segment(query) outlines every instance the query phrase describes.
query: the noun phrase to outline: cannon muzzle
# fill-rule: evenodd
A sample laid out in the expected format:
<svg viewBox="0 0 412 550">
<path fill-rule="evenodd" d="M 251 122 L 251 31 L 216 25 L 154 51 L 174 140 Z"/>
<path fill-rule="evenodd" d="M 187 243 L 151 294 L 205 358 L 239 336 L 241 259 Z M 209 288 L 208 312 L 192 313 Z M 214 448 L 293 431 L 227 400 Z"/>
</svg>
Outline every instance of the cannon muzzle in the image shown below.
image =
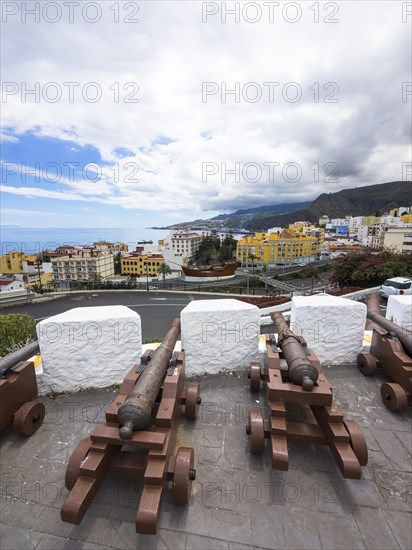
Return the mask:
<svg viewBox="0 0 412 550">
<path fill-rule="evenodd" d="M 284 318 L 281 313 L 276 312 L 271 314 L 271 318 L 278 332 L 278 344 L 282 351 L 288 366 L 290 380 L 294 383 L 300 385 L 307 391 L 311 391 L 314 387 L 318 377 L 318 372 L 306 355 L 305 351 L 302 346 L 300 338 L 293 333 L 288 327 Z"/>
<path fill-rule="evenodd" d="M 180 319 L 175 319 L 172 323 L 170 328 L 162 342 L 155 352 L 152 358 L 141 374 L 135 385 L 124 403 L 119 407 L 118 414 L 119 423 L 123 426 L 119 429 L 121 439 L 129 439 L 132 435 L 133 431 L 142 429 L 150 424 L 152 410 L 161 386 L 166 374 L 173 351 L 180 332 Z"/>
<path fill-rule="evenodd" d="M 412 356 L 412 331 L 403 328 L 381 315 L 379 295 L 377 294 L 371 294 L 367 296 L 367 318 L 375 324 L 388 332 L 388 333 L 395 334 L 401 343 L 405 351 L 408 355 Z"/>
</svg>

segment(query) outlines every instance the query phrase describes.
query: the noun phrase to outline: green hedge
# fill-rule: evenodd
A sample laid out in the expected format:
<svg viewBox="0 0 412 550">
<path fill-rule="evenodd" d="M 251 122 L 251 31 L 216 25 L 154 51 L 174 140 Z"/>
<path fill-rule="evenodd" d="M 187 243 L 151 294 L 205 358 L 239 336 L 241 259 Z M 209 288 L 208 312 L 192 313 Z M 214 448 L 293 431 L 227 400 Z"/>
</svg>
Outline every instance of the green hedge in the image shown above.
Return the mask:
<svg viewBox="0 0 412 550">
<path fill-rule="evenodd" d="M 35 341 L 37 337 L 35 329 L 37 322 L 34 318 L 26 314 L 9 314 L 0 316 L 0 356 L 4 356 L 11 352 L 15 351 L 28 343 Z"/>
</svg>

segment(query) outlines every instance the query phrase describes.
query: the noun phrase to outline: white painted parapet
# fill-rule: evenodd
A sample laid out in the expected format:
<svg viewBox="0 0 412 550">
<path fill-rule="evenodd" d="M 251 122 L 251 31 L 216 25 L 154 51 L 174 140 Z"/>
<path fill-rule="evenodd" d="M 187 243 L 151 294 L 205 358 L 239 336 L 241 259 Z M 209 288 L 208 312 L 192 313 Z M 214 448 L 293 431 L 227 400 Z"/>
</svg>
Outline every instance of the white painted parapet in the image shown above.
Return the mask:
<svg viewBox="0 0 412 550">
<path fill-rule="evenodd" d="M 393 295 L 389 296 L 387 305 L 386 318 L 392 321 L 401 327 L 405 329 L 412 330 L 412 295 Z"/>
<path fill-rule="evenodd" d="M 43 372 L 38 378 L 39 393 L 43 394 L 51 391 L 62 392 L 73 392 L 88 388 L 98 388 L 120 383 L 134 364 L 140 362 L 142 351 L 141 320 L 138 314 L 125 306 L 100 306 L 75 308 L 42 321 L 36 326 L 42 360 Z"/>
<path fill-rule="evenodd" d="M 233 299 L 224 299 L 220 300 L 199 300 L 193 301 L 181 311 L 181 331 L 182 347 L 185 351 L 186 374 L 191 376 L 205 373 L 209 374 L 249 367 L 250 362 L 259 358 L 260 315 L 258 307 Z"/>
<path fill-rule="evenodd" d="M 361 352 L 366 319 L 366 305 L 362 303 L 340 297 L 331 296 L 326 294 L 306 297 L 293 297 L 291 311 L 291 328 L 296 334 L 305 338 L 308 344 L 314 351 L 321 363 L 326 365 L 352 363 L 356 364 L 357 355 Z"/>
</svg>

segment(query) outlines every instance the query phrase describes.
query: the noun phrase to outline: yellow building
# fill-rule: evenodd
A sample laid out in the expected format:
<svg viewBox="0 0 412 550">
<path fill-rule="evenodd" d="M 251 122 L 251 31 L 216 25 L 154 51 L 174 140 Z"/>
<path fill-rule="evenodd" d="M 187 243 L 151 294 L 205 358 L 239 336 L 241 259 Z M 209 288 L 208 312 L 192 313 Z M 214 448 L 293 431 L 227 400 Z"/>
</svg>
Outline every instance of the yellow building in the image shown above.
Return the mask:
<svg viewBox="0 0 412 550">
<path fill-rule="evenodd" d="M 412 213 L 408 214 L 402 214 L 400 217 L 401 221 L 404 223 L 411 224 L 412 222 Z"/>
<path fill-rule="evenodd" d="M 26 266 L 29 265 L 35 265 L 37 257 L 36 255 L 27 255 L 22 252 L 16 251 L 12 251 L 0 256 L 0 273 L 7 274 L 17 274 L 26 272 L 27 270 L 23 264 L 23 262 L 27 262 Z"/>
<path fill-rule="evenodd" d="M 157 254 L 154 253 L 150 254 L 141 254 L 126 256 L 121 258 L 121 275 L 139 276 L 146 275 L 151 276 L 158 276 L 158 269 L 163 262 L 164 264 L 164 258 L 162 254 Z"/>
<path fill-rule="evenodd" d="M 300 235 L 312 237 L 316 237 L 318 239 L 318 243 L 319 247 L 323 246 L 325 239 L 325 229 L 322 227 L 320 228 L 308 222 L 299 221 L 292 224 L 289 224 L 289 228 L 286 233 L 292 233 L 293 236 Z"/>
<path fill-rule="evenodd" d="M 243 266 L 252 265 L 252 257 L 254 265 L 270 266 L 280 263 L 298 263 L 303 260 L 306 262 L 315 260 L 319 249 L 319 241 L 317 237 L 304 235 L 303 233 L 297 234 L 293 234 L 285 232 L 280 234 L 276 233 L 270 234 L 259 232 L 238 241 L 236 255 L 237 260 Z"/>
</svg>

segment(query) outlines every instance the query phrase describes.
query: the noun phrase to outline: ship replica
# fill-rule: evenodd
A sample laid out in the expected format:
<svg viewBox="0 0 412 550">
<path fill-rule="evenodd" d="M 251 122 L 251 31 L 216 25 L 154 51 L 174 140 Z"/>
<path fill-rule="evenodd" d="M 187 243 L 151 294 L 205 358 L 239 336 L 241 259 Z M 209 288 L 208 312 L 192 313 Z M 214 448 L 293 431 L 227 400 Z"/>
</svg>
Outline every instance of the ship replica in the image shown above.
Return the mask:
<svg viewBox="0 0 412 550">
<path fill-rule="evenodd" d="M 212 265 L 206 268 L 199 268 L 184 266 L 182 268 L 186 281 L 191 281 L 202 280 L 203 278 L 207 279 L 216 280 L 232 278 L 235 276 L 235 272 L 239 265 L 237 261 L 229 261 L 222 264 L 216 265 Z"/>
</svg>

